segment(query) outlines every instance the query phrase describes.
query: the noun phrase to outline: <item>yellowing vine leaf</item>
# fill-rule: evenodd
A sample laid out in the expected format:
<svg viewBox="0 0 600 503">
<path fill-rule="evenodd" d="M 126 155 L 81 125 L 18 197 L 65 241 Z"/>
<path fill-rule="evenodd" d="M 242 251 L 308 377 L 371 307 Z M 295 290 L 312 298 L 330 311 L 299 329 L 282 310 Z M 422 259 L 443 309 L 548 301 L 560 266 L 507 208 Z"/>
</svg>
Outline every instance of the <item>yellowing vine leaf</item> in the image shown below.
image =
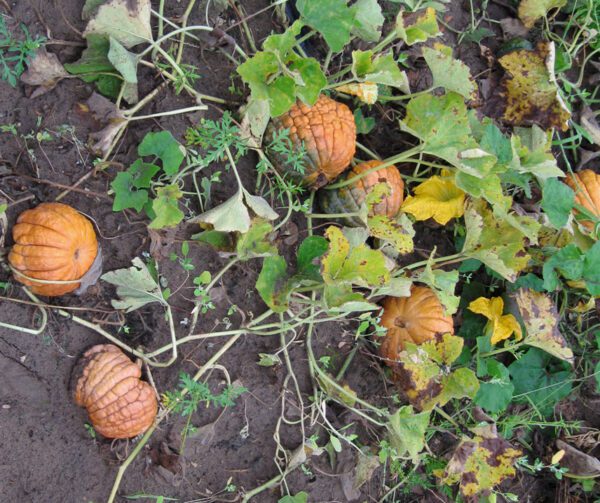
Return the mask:
<svg viewBox="0 0 600 503">
<path fill-rule="evenodd" d="M 443 334 L 418 346 L 411 343 L 406 343 L 406 349 L 399 354 L 394 371 L 401 388 L 411 404 L 420 410 L 426 411 L 432 409 L 436 406 L 442 406 L 452 399 L 466 397 L 473 398 L 479 389 L 479 382 L 473 371 L 464 367 L 453 371 L 449 370 L 451 363 L 455 361 L 461 353 L 464 342 L 464 338 L 447 334 Z"/>
<path fill-rule="evenodd" d="M 366 104 L 373 104 L 377 101 L 378 95 L 378 88 L 377 84 L 370 82 L 365 82 L 361 83 L 352 83 L 339 86 L 335 88 L 336 91 L 348 94 L 357 97 Z"/>
<path fill-rule="evenodd" d="M 520 326 L 514 315 L 510 314 L 503 315 L 504 307 L 504 302 L 502 297 L 489 298 L 481 297 L 470 303 L 468 307 L 470 311 L 484 316 L 489 320 L 485 331 L 491 334 L 491 343 L 494 345 L 509 338 L 513 334 L 515 334 L 515 339 L 519 341 L 522 337 L 522 331 Z"/>
<path fill-rule="evenodd" d="M 409 13 L 401 11 L 396 18 L 396 30 L 398 37 L 405 41 L 409 46 L 419 42 L 424 42 L 430 38 L 438 36 L 440 32 L 439 27 L 437 23 L 435 10 L 431 7 L 420 11 Z"/>
<path fill-rule="evenodd" d="M 522 451 L 513 448 L 511 444 L 497 434 L 495 424 L 474 430 L 476 434 L 473 439 L 464 438 L 457 447 L 443 473 L 438 474 L 441 478 L 441 482 L 448 485 L 459 483 L 461 495 L 468 498 L 482 493 L 486 493 L 507 478 L 515 475 L 516 471 L 514 467 L 515 461 L 522 455 Z"/>
<path fill-rule="evenodd" d="M 418 413 L 414 411 L 412 406 L 408 405 L 399 408 L 395 413 L 391 415 L 387 426 L 389 433 L 390 445 L 395 448 L 398 456 L 404 456 L 407 452 L 414 464 L 418 464 L 419 454 L 426 445 L 425 434 L 430 422 L 430 411 L 426 411 Z"/>
<path fill-rule="evenodd" d="M 523 342 L 528 345 L 537 347 L 558 358 L 573 364 L 574 358 L 573 352 L 560 332 L 558 324 L 559 320 L 559 315 L 556 307 L 551 298 L 544 294 L 528 289 L 523 288 L 518 290 L 515 294 L 516 301 L 524 323 L 526 328 L 526 336 Z"/>
<path fill-rule="evenodd" d="M 538 20 L 546 16 L 551 9 L 560 8 L 564 7 L 567 3 L 567 0 L 522 0 L 519 5 L 518 10 L 518 14 L 519 18 L 527 28 L 531 29 Z"/>
<path fill-rule="evenodd" d="M 451 179 L 437 176 L 432 176 L 414 189 L 414 196 L 408 196 L 405 200 L 402 206 L 402 210 L 412 215 L 418 220 L 425 220 L 432 218 L 437 222 L 443 225 L 447 224 L 452 218 L 458 218 L 464 214 L 465 193 L 455 185 Z"/>
<path fill-rule="evenodd" d="M 504 219 L 498 220 L 485 202 L 479 200 L 468 205 L 465 214 L 465 222 L 467 233 L 462 253 L 471 258 L 477 259 L 511 282 L 516 281 L 518 275 L 528 264 L 530 257 L 525 250 L 525 244 L 526 238 L 523 232 L 516 228 Z M 518 222 L 528 217 L 512 216 Z"/>
<path fill-rule="evenodd" d="M 539 42 L 535 50 L 520 49 L 501 57 L 499 61 L 508 74 L 503 80 L 503 89 L 502 94 L 506 101 L 506 106 L 503 116 L 504 120 L 515 125 L 523 125 L 538 124 L 545 129 L 555 128 L 565 131 L 569 128 L 568 122 L 571 114 L 560 96 L 554 73 L 555 47 L 553 42 Z"/>
<path fill-rule="evenodd" d="M 438 43 L 434 45 L 433 49 L 427 47 L 423 48 L 423 56 L 433 75 L 433 88 L 442 87 L 449 91 L 455 92 L 467 99 L 475 99 L 476 95 L 476 91 L 475 84 L 470 74 L 469 67 L 460 60 L 453 58 L 451 48 Z"/>
</svg>

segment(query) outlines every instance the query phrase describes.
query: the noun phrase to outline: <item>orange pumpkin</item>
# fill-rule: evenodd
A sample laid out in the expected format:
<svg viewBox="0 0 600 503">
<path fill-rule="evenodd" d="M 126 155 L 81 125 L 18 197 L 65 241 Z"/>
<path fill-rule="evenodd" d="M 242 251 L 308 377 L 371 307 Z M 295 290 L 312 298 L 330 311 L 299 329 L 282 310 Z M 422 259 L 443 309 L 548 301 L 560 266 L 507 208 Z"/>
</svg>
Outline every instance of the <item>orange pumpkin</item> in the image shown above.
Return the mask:
<svg viewBox="0 0 600 503">
<path fill-rule="evenodd" d="M 577 173 L 569 174 L 566 178 L 566 183 L 576 192 L 575 202 L 583 207 L 600 220 L 600 175 L 595 173 L 588 168 Z M 582 220 L 580 222 L 588 229 L 593 231 L 595 223 L 589 220 Z"/>
<path fill-rule="evenodd" d="M 356 128 L 353 114 L 347 106 L 322 94 L 312 107 L 299 101 L 286 113 L 273 119 L 267 129 L 265 138 L 267 146 L 275 136 L 281 134 L 283 130 L 289 130 L 289 137 L 294 148 L 298 149 L 304 146 L 307 154 L 303 157 L 304 171 L 303 176 L 289 166 L 289 162 L 285 154 L 268 149 L 269 156 L 277 169 L 308 186 L 318 188 L 333 180 L 348 167 L 355 154 Z"/>
<path fill-rule="evenodd" d="M 91 222 L 80 213 L 68 205 L 54 203 L 43 203 L 32 209 L 24 211 L 18 218 L 13 230 L 14 245 L 10 251 L 8 259 L 15 273 L 15 279 L 28 286 L 34 294 L 49 296 L 59 296 L 76 290 L 80 285 L 76 280 L 80 280 L 92 266 L 98 254 L 98 242 Z M 34 280 L 48 281 L 57 283 L 42 283 Z M 64 280 L 71 283 L 59 283 Z"/>
<path fill-rule="evenodd" d="M 379 348 L 379 354 L 390 365 L 397 361 L 399 355 L 404 349 L 407 342 L 419 345 L 434 338 L 439 334 L 454 333 L 454 329 L 452 316 L 446 315 L 443 307 L 434 291 L 427 287 L 413 285 L 410 297 L 386 297 L 382 303 L 383 309 L 381 320 L 381 325 L 388 329 Z"/>
<path fill-rule="evenodd" d="M 155 420 L 158 407 L 156 396 L 151 386 L 140 379 L 141 375 L 140 366 L 134 363 L 115 345 L 107 344 L 92 346 L 83 356 L 78 365 L 75 392 L 75 401 L 78 405 L 86 408 L 92 425 L 97 432 L 108 438 L 132 438 L 148 430 Z"/>
<path fill-rule="evenodd" d="M 319 190 L 319 202 L 322 212 L 335 214 L 342 213 L 354 213 L 359 211 L 366 197 L 378 183 L 387 183 L 389 190 L 389 194 L 383 197 L 380 203 L 376 204 L 373 208 L 373 215 L 386 215 L 394 218 L 398 213 L 404 198 L 404 183 L 397 168 L 393 165 L 371 172 L 352 183 L 334 190 Z M 374 160 L 359 164 L 346 173 L 345 181 L 358 176 L 384 163 L 378 160 Z M 348 226 L 362 226 L 362 222 L 358 217 L 342 218 L 344 224 Z"/>
</svg>

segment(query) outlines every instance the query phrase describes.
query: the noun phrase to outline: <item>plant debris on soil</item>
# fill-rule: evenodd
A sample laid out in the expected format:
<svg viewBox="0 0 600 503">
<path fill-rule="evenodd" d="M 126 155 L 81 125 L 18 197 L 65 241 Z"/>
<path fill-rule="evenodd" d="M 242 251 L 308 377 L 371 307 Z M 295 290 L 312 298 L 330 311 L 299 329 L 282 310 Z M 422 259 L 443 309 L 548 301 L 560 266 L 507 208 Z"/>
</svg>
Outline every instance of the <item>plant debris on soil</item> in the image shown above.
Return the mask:
<svg viewBox="0 0 600 503">
<path fill-rule="evenodd" d="M 589 502 L 600 501 L 600 96 L 600 0 L 244 0 L 60 0 L 0 1 L 0 501 L 26 503 L 199 502 Z"/>
</svg>

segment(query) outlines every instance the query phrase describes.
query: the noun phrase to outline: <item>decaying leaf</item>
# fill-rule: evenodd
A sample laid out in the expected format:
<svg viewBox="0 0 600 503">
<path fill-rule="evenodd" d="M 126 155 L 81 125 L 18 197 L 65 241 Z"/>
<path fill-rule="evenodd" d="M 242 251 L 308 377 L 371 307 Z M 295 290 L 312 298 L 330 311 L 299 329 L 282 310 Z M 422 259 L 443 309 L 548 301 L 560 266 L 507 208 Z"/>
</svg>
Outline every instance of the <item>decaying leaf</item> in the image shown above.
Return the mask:
<svg viewBox="0 0 600 503">
<path fill-rule="evenodd" d="M 466 397 L 473 398 L 479 389 L 479 382 L 472 370 L 465 368 L 459 368 L 453 371 L 449 370 L 450 365 L 457 359 L 461 352 L 464 342 L 464 338 L 448 334 L 443 334 L 418 346 L 411 343 L 406 343 L 406 349 L 400 353 L 394 371 L 400 387 L 412 405 L 423 411 L 430 410 L 436 406 L 442 406 L 452 399 Z"/>
<path fill-rule="evenodd" d="M 478 259 L 510 282 L 516 281 L 518 275 L 528 264 L 530 257 L 525 251 L 525 235 L 505 220 L 498 220 L 484 201 L 476 201 L 468 205 L 465 214 L 465 221 L 467 233 L 463 249 L 463 253 L 471 258 Z M 519 221 L 527 217 L 512 216 Z M 501 241 L 497 238 L 501 236 Z"/>
<path fill-rule="evenodd" d="M 418 463 L 420 453 L 424 448 L 426 443 L 425 434 L 430 422 L 430 411 L 426 411 L 418 413 L 414 411 L 411 405 L 401 407 L 393 414 L 390 417 L 387 427 L 391 446 L 394 447 L 398 456 L 403 456 L 408 453 L 414 464 Z"/>
<path fill-rule="evenodd" d="M 526 288 L 521 288 L 514 295 L 526 329 L 526 335 L 524 342 L 528 345 L 537 347 L 561 359 L 573 364 L 574 358 L 573 353 L 566 340 L 559 330 L 559 315 L 555 305 L 549 296 Z"/>
<path fill-rule="evenodd" d="M 270 119 L 270 110 L 269 101 L 265 99 L 258 99 L 250 98 L 248 104 L 242 108 L 240 112 L 242 117 L 240 129 L 240 137 L 247 142 L 248 146 L 252 148 L 259 148 L 262 144 L 262 139 Z"/>
<path fill-rule="evenodd" d="M 535 50 L 520 49 L 501 57 L 499 61 L 507 73 L 503 80 L 503 87 L 502 94 L 506 102 L 503 119 L 512 125 L 526 125 L 537 124 L 546 129 L 555 128 L 565 131 L 569 128 L 568 122 L 571 116 L 570 112 L 561 98 L 554 73 L 555 47 L 553 42 L 539 42 Z"/>
<path fill-rule="evenodd" d="M 494 345 L 509 338 L 514 334 L 516 340 L 522 339 L 522 331 L 518 322 L 513 314 L 503 314 L 504 308 L 504 302 L 502 297 L 487 298 L 483 297 L 478 298 L 469 304 L 468 309 L 473 312 L 485 316 L 488 320 L 486 327 L 486 334 L 491 334 L 491 343 Z"/>
<path fill-rule="evenodd" d="M 84 38 L 93 33 L 115 38 L 125 47 L 129 48 L 144 42 L 149 42 L 153 40 L 150 20 L 151 16 L 151 0 L 108 0 L 99 6 L 91 18 L 84 33 Z"/>
<path fill-rule="evenodd" d="M 518 9 L 518 15 L 520 19 L 527 28 L 531 29 L 538 20 L 546 16 L 549 11 L 556 8 L 560 9 L 567 4 L 567 0 L 521 0 Z"/>
<path fill-rule="evenodd" d="M 97 93 L 93 93 L 84 105 L 79 105 L 80 110 L 83 112 L 91 113 L 96 121 L 106 125 L 103 129 L 95 133 L 89 134 L 89 140 L 92 150 L 99 155 L 104 156 L 111 150 L 114 141 L 121 133 L 127 125 L 128 121 L 125 117 L 122 111 L 118 109 L 114 103 Z"/>
<path fill-rule="evenodd" d="M 595 144 L 600 146 L 600 126 L 597 121 L 594 112 L 587 105 L 583 107 L 580 119 L 581 125 Z"/>
<path fill-rule="evenodd" d="M 560 466 L 568 469 L 565 476 L 577 479 L 588 479 L 600 477 L 600 460 L 581 451 L 561 440 L 556 440 L 556 446 L 564 452 L 563 457 L 559 460 Z"/>
<path fill-rule="evenodd" d="M 31 95 L 32 99 L 47 92 L 54 88 L 58 82 L 69 75 L 65 70 L 55 54 L 47 52 L 46 48 L 42 46 L 27 61 L 28 69 L 21 75 L 20 80 L 24 83 L 31 86 L 37 86 Z"/>
<path fill-rule="evenodd" d="M 451 178 L 444 178 L 437 176 L 433 176 L 413 189 L 414 195 L 408 196 L 402 204 L 402 210 L 412 215 L 418 220 L 425 220 L 432 218 L 441 225 L 445 225 L 453 218 L 458 218 L 464 214 L 465 193 L 457 187 Z"/>
<path fill-rule="evenodd" d="M 522 451 L 513 448 L 511 444 L 497 434 L 495 425 L 488 425 L 474 430 L 475 435 L 473 439 L 464 437 L 455 450 L 444 472 L 439 474 L 443 483 L 448 485 L 459 483 L 460 491 L 464 497 L 470 497 L 481 494 L 486 494 L 505 479 L 514 476 L 516 472 L 514 465 L 515 461 L 522 455 Z"/>
<path fill-rule="evenodd" d="M 378 88 L 376 83 L 370 82 L 363 82 L 361 83 L 352 83 L 339 86 L 335 88 L 336 91 L 358 97 L 364 103 L 372 105 L 377 101 L 378 95 Z"/>
<path fill-rule="evenodd" d="M 376 455 L 370 454 L 365 448 L 363 452 L 359 453 L 357 463 L 353 470 L 347 473 L 341 475 L 340 480 L 344 494 L 349 502 L 360 498 L 361 494 L 360 488 L 372 478 L 374 472 L 380 465 L 379 459 Z"/>
<path fill-rule="evenodd" d="M 117 270 L 109 272 L 103 275 L 101 279 L 113 285 L 117 286 L 117 294 L 121 300 L 112 300 L 112 306 L 116 309 L 125 309 L 129 312 L 133 311 L 153 302 L 165 303 L 160 287 L 154 279 L 145 263 L 140 258 L 136 257 L 132 260 L 132 267 Z"/>
</svg>

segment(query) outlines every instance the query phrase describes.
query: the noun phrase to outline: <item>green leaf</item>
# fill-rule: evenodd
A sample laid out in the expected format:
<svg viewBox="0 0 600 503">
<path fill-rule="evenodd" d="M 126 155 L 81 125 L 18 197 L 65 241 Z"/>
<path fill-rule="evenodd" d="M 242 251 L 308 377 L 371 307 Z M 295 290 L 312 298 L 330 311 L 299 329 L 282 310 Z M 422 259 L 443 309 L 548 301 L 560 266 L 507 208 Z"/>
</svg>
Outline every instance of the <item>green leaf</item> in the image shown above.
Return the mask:
<svg viewBox="0 0 600 503">
<path fill-rule="evenodd" d="M 269 52 L 258 52 L 253 56 L 237 67 L 237 71 L 243 79 L 250 87 L 253 98 L 258 99 L 269 99 L 267 82 L 270 77 L 279 71 L 279 65 L 276 54 Z"/>
<path fill-rule="evenodd" d="M 148 228 L 155 229 L 159 229 L 167 227 L 174 227 L 182 221 L 185 215 L 179 208 L 178 200 L 184 195 L 176 184 L 156 188 L 157 196 L 152 202 L 152 210 L 155 215 Z"/>
<path fill-rule="evenodd" d="M 547 416 L 551 414 L 556 403 L 570 394 L 572 387 L 570 380 L 572 375 L 568 364 L 557 359 L 538 348 L 531 348 L 521 358 L 510 365 L 509 370 L 514 388 L 514 400 L 518 403 L 532 403 L 543 416 Z"/>
<path fill-rule="evenodd" d="M 362 244 L 351 249 L 348 241 L 339 228 L 332 226 L 326 230 L 326 236 L 329 241 L 329 250 L 322 260 L 322 270 L 323 278 L 326 284 L 352 284 L 365 287 L 381 286 L 389 282 L 390 274 L 385 265 L 385 256 L 379 251 L 373 250 Z"/>
<path fill-rule="evenodd" d="M 511 282 L 516 281 L 518 275 L 528 264 L 530 257 L 525 251 L 525 238 L 524 234 L 504 220 L 497 220 L 484 202 L 476 201 L 468 206 L 465 212 L 465 222 L 467 234 L 463 248 L 463 255 L 479 260 L 506 279 Z M 497 236 L 503 236 L 500 241 Z"/>
<path fill-rule="evenodd" d="M 565 226 L 567 222 L 575 203 L 575 195 L 572 189 L 564 183 L 563 183 L 556 178 L 552 178 L 547 180 L 543 187 L 543 197 L 541 203 L 541 207 L 548 217 L 551 223 L 555 228 L 559 229 Z"/>
<path fill-rule="evenodd" d="M 334 53 L 340 52 L 349 42 L 351 38 L 350 34 L 355 24 L 355 13 L 347 4 L 347 0 L 297 0 L 296 6 L 304 21 L 310 26 L 322 34 L 326 42 Z"/>
<path fill-rule="evenodd" d="M 426 9 L 412 13 L 408 13 L 400 11 L 396 19 L 396 32 L 398 37 L 405 41 L 408 46 L 413 45 L 417 43 L 426 41 L 430 38 L 438 36 L 440 32 L 436 17 L 435 11 L 431 6 Z"/>
<path fill-rule="evenodd" d="M 424 283 L 435 291 L 440 301 L 443 305 L 447 314 L 452 315 L 457 311 L 460 302 L 460 298 L 454 294 L 459 278 L 459 272 L 456 270 L 450 271 L 446 271 L 439 269 L 433 269 L 435 248 L 428 260 L 427 264 L 422 273 L 416 280 Z"/>
<path fill-rule="evenodd" d="M 590 294 L 595 296 L 600 295 L 600 241 L 598 241 L 586 252 L 583 267 L 582 277 Z"/>
<path fill-rule="evenodd" d="M 269 367 L 282 364 L 280 357 L 274 354 L 259 353 L 259 361 L 256 363 L 260 366 Z"/>
<path fill-rule="evenodd" d="M 476 95 L 475 84 L 470 74 L 469 67 L 460 60 L 453 58 L 451 48 L 449 54 L 444 50 L 439 50 L 446 47 L 436 43 L 435 50 L 427 47 L 423 47 L 423 55 L 433 75 L 433 87 L 442 87 L 449 91 L 457 93 L 469 100 L 474 99 Z"/>
<path fill-rule="evenodd" d="M 308 495 L 306 492 L 302 491 L 293 496 L 289 495 L 287 495 L 283 497 L 278 500 L 278 503 L 307 503 L 308 501 Z"/>
<path fill-rule="evenodd" d="M 166 301 L 164 300 L 159 286 L 142 260 L 137 257 L 132 260 L 132 267 L 117 270 L 105 273 L 100 279 L 118 287 L 116 291 L 120 299 L 111 301 L 112 306 L 116 309 L 125 309 L 129 312 L 140 308 L 150 303 L 157 302 L 165 305 Z"/>
<path fill-rule="evenodd" d="M 487 382 L 481 382 L 479 390 L 473 401 L 487 412 L 494 414 L 504 411 L 507 407 L 512 399 L 514 387 L 510 380 L 509 370 L 501 363 L 491 358 L 487 360 L 487 373 L 492 379 Z"/>
<path fill-rule="evenodd" d="M 552 146 L 552 131 L 546 131 L 535 125 L 530 128 L 524 128 L 520 127 L 514 128 L 514 134 L 511 138 L 511 144 L 513 151 L 519 158 L 519 162 L 515 165 L 514 169 L 521 173 L 529 173 L 541 180 L 546 180 L 550 178 L 563 177 L 564 173 L 558 166 L 555 158 L 551 150 Z"/>
<path fill-rule="evenodd" d="M 223 251 L 232 252 L 234 249 L 234 243 L 230 233 L 211 230 L 207 230 L 192 236 L 192 238 L 196 241 L 207 244 L 211 246 L 218 251 Z"/>
<path fill-rule="evenodd" d="M 246 233 L 240 235 L 237 241 L 236 250 L 239 259 L 243 261 L 253 258 L 276 254 L 277 250 L 270 241 L 269 237 L 274 227 L 268 222 L 260 220 L 255 220 Z"/>
<path fill-rule="evenodd" d="M 548 291 L 553 291 L 557 289 L 560 284 L 557 272 L 569 280 L 580 280 L 583 274 L 583 255 L 579 249 L 575 244 L 569 244 L 547 259 L 543 266 L 543 270 L 544 288 Z"/>
<path fill-rule="evenodd" d="M 359 0 L 350 8 L 354 11 L 355 21 L 355 25 L 352 31 L 360 38 L 367 42 L 377 42 L 381 37 L 381 29 L 385 20 L 380 6 L 376 0 Z"/>
<path fill-rule="evenodd" d="M 312 106 L 317 100 L 321 92 L 327 85 L 327 80 L 317 60 L 313 58 L 299 58 L 290 65 L 290 70 L 298 72 L 304 82 L 304 86 L 296 86 L 295 90 L 296 96 L 308 105 Z"/>
<path fill-rule="evenodd" d="M 160 167 L 154 164 L 146 163 L 141 159 L 137 159 L 130 167 L 127 171 L 132 175 L 132 186 L 139 189 L 142 188 L 150 188 L 152 178 L 160 171 Z"/>
<path fill-rule="evenodd" d="M 367 134 L 372 131 L 375 126 L 376 122 L 373 117 L 365 117 L 361 109 L 357 108 L 354 112 L 354 117 L 356 126 L 357 134 Z"/>
<path fill-rule="evenodd" d="M 391 53 L 380 55 L 373 59 L 373 52 L 357 50 L 352 53 L 353 62 L 352 67 L 352 71 L 356 79 L 362 82 L 369 82 L 397 88 L 406 93 L 410 93 L 410 89 L 408 79 L 405 72 L 401 71 L 392 54 Z"/>
<path fill-rule="evenodd" d="M 321 281 L 320 268 L 317 259 L 324 255 L 327 251 L 329 246 L 328 241 L 324 238 L 320 236 L 309 236 L 300 245 L 297 252 L 297 267 L 298 275 L 304 278 L 311 279 L 315 281 Z"/>
<path fill-rule="evenodd" d="M 295 102 L 296 83 L 290 76 L 282 75 L 278 77 L 271 83 L 267 85 L 267 94 L 270 105 L 271 115 L 276 117 L 288 111 Z"/>
<path fill-rule="evenodd" d="M 185 149 L 173 136 L 171 132 L 167 131 L 162 131 L 158 132 L 151 132 L 147 133 L 138 147 L 138 154 L 141 156 L 156 156 L 162 160 L 164 173 L 171 177 L 177 173 L 182 162 L 185 157 Z"/>
<path fill-rule="evenodd" d="M 123 98 L 130 104 L 134 104 L 138 102 L 138 83 L 137 74 L 138 56 L 128 51 L 114 38 L 110 37 L 110 48 L 107 55 L 108 59 L 112 64 L 123 76 L 124 82 Z"/>
<path fill-rule="evenodd" d="M 279 255 L 275 255 L 264 258 L 263 266 L 256 283 L 256 289 L 263 300 L 269 308 L 278 313 L 285 312 L 288 308 L 287 298 L 289 294 L 288 284 L 287 265 L 286 260 Z"/>
<path fill-rule="evenodd" d="M 270 34 L 265 40 L 263 44 L 263 50 L 275 53 L 283 61 L 287 58 L 288 54 L 293 48 L 297 41 L 296 37 L 301 33 L 302 28 L 304 25 L 301 20 L 296 20 L 283 34 Z"/>
<path fill-rule="evenodd" d="M 415 412 L 412 406 L 408 405 L 399 408 L 395 413 L 390 416 L 387 426 L 390 444 L 396 451 L 398 456 L 403 456 L 407 453 L 411 458 L 414 465 L 418 464 L 419 459 L 419 455 L 424 448 L 426 443 L 425 436 L 430 420 L 430 411 L 419 412 Z"/>
<path fill-rule="evenodd" d="M 113 204 L 113 211 L 115 212 L 127 209 L 132 208 L 139 212 L 141 211 L 148 200 L 148 192 L 145 190 L 135 190 L 135 179 L 131 172 L 126 171 L 118 173 L 114 180 L 111 183 L 111 187 L 115 194 L 115 198 Z"/>
</svg>

